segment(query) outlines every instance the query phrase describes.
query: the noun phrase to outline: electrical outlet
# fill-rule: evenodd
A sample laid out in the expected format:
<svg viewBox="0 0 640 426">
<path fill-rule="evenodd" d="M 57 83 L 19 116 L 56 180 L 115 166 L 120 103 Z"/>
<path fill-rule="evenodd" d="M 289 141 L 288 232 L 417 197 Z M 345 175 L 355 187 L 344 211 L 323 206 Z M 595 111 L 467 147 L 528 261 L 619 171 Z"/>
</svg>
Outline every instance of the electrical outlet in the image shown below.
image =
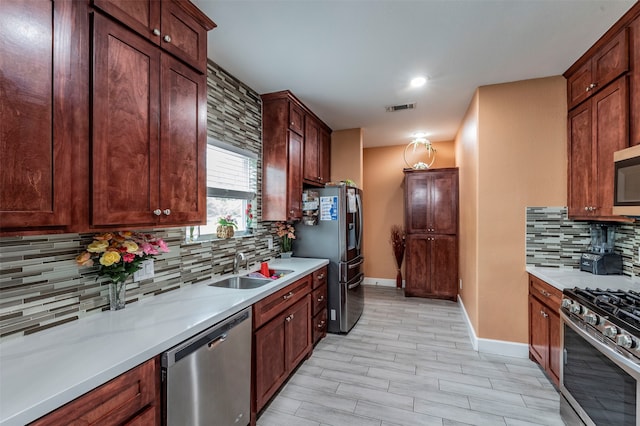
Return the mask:
<svg viewBox="0 0 640 426">
<path fill-rule="evenodd" d="M 136 282 L 148 279 L 154 278 L 154 263 L 153 259 L 149 259 L 140 263 L 141 269 L 134 273 L 134 281 Z"/>
<path fill-rule="evenodd" d="M 462 289 L 462 280 L 460 277 L 459 282 L 459 289 Z"/>
<path fill-rule="evenodd" d="M 268 236 L 267 239 L 267 245 L 269 250 L 273 249 L 273 238 L 272 236 Z"/>
</svg>

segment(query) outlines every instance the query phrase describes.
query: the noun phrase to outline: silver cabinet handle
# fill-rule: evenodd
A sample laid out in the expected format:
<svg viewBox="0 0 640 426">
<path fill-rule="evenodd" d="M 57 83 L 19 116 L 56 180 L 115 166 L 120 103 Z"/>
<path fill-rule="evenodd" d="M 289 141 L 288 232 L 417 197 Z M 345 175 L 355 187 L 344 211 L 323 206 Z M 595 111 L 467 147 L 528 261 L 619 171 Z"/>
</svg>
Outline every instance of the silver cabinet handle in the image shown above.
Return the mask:
<svg viewBox="0 0 640 426">
<path fill-rule="evenodd" d="M 155 28 L 154 27 L 153 31 L 152 31 L 155 36 L 157 36 L 161 35 L 161 33 L 159 29 Z"/>
<path fill-rule="evenodd" d="M 325 277 L 325 275 L 323 274 L 319 274 L 321 275 L 318 275 L 317 279 L 319 280 L 323 280 Z"/>
<path fill-rule="evenodd" d="M 153 211 L 154 215 L 159 216 L 161 215 L 162 211 L 159 209 L 157 209 Z"/>
<path fill-rule="evenodd" d="M 286 300 L 290 299 L 294 294 L 293 292 L 290 292 L 282 297 L 284 298 L 282 299 Z"/>
<path fill-rule="evenodd" d="M 294 317 L 294 315 L 292 314 L 288 316 L 284 319 L 288 322 L 290 322 Z"/>
<path fill-rule="evenodd" d="M 548 316 L 548 314 L 547 314 L 543 311 L 541 309 L 540 314 L 545 318 L 549 317 Z"/>
<path fill-rule="evenodd" d="M 169 216 L 171 214 L 171 210 L 170 209 L 166 209 L 162 212 L 166 215 Z"/>
<path fill-rule="evenodd" d="M 325 323 L 324 319 L 323 321 L 320 322 L 317 326 L 318 329 L 322 329 L 324 327 Z"/>
<path fill-rule="evenodd" d="M 323 302 L 324 300 L 324 296 L 320 296 L 317 300 L 317 302 Z"/>
<path fill-rule="evenodd" d="M 163 38 L 164 41 L 168 43 L 170 43 L 172 39 L 171 38 L 169 35 L 165 35 Z"/>
</svg>

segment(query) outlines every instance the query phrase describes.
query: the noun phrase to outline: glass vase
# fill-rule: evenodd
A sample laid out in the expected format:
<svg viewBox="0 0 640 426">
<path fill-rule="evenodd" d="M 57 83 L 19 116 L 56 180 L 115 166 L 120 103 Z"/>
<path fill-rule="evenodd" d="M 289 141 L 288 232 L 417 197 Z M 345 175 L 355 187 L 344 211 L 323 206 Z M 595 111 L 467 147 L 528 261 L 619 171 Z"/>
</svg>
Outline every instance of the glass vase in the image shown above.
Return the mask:
<svg viewBox="0 0 640 426">
<path fill-rule="evenodd" d="M 109 298 L 110 310 L 115 311 L 120 310 L 125 308 L 126 302 L 126 282 L 109 282 Z"/>
</svg>

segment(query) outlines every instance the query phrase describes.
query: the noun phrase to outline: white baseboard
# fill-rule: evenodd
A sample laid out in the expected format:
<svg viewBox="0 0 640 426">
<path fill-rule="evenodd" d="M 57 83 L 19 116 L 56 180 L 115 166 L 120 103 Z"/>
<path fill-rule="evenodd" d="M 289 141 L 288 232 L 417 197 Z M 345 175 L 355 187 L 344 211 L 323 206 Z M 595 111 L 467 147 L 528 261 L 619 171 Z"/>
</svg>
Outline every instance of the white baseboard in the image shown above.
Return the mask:
<svg viewBox="0 0 640 426">
<path fill-rule="evenodd" d="M 394 279 L 375 278 L 369 277 L 365 277 L 363 283 L 363 284 L 368 285 L 373 285 L 389 287 L 396 287 L 396 280 Z M 403 281 L 403 289 L 404 287 L 404 279 Z"/>
<path fill-rule="evenodd" d="M 470 336 L 473 349 L 478 352 L 508 356 L 522 358 L 528 358 L 529 352 L 529 348 L 527 344 L 514 342 L 490 339 L 478 338 L 465 308 L 461 298 L 458 295 L 458 302 L 461 307 L 463 314 Z"/>
</svg>

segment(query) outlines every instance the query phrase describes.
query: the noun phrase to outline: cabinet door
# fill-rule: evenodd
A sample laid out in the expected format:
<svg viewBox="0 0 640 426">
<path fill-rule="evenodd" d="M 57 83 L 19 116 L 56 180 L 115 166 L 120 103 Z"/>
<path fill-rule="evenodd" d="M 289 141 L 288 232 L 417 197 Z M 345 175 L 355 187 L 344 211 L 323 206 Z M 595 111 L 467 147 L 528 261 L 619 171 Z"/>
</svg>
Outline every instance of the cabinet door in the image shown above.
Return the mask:
<svg viewBox="0 0 640 426">
<path fill-rule="evenodd" d="M 556 385 L 559 385 L 560 371 L 560 366 L 562 361 L 561 338 L 561 325 L 559 313 L 554 312 L 549 309 L 547 311 L 548 315 L 549 339 L 548 354 L 549 352 L 548 367 L 548 371 L 555 382 Z"/>
<path fill-rule="evenodd" d="M 453 235 L 436 235 L 430 237 L 429 251 L 428 253 L 429 261 L 428 268 L 430 272 L 430 286 L 429 291 L 431 296 L 442 298 L 454 298 L 457 294 L 457 279 L 458 275 L 457 254 L 457 237 Z"/>
<path fill-rule="evenodd" d="M 327 130 L 321 129 L 320 149 L 319 156 L 319 168 L 321 180 L 320 179 L 321 183 L 325 183 L 331 181 L 331 136 Z"/>
<path fill-rule="evenodd" d="M 152 225 L 157 220 L 152 211 L 158 208 L 158 187 L 159 169 L 158 165 L 159 87 L 160 53 L 159 49 L 134 33 L 96 13 L 94 17 L 93 111 L 92 155 L 91 159 L 92 213 L 92 225 Z"/>
<path fill-rule="evenodd" d="M 592 59 L 592 75 L 594 86 L 593 90 L 598 90 L 605 87 L 608 83 L 614 80 L 629 69 L 628 32 L 626 28 L 619 32 L 617 36 L 599 50 Z"/>
<path fill-rule="evenodd" d="M 590 93 L 587 89 L 592 82 L 592 61 L 588 61 L 580 67 L 576 72 L 567 78 L 568 98 L 568 105 L 570 109 L 576 106 L 589 97 Z"/>
<path fill-rule="evenodd" d="M 64 21 L 70 5 L 44 1 L 5 1 L 0 4 L 0 56 L 2 60 L 0 76 L 0 163 L 0 223 L 3 228 L 53 226 L 60 227 L 70 223 L 71 142 L 84 137 L 79 126 L 71 121 L 77 113 L 72 102 L 79 102 L 75 90 L 86 91 L 86 87 L 66 83 L 73 77 L 71 73 L 76 59 L 71 52 L 73 31 L 69 22 Z M 68 132 L 77 130 L 80 135 L 64 134 L 65 121 L 69 121 Z"/>
<path fill-rule="evenodd" d="M 288 117 L 289 129 L 301 136 L 303 135 L 304 127 L 304 119 L 305 115 L 302 109 L 296 104 L 292 102 L 289 102 L 289 113 Z"/>
<path fill-rule="evenodd" d="M 159 45 L 160 43 L 160 29 L 161 23 L 160 18 L 161 6 L 161 2 L 156 0 L 139 0 L 135 1 L 127 0 L 93 0 L 93 5 L 116 19 L 142 36 Z"/>
<path fill-rule="evenodd" d="M 311 304 L 310 300 L 311 296 L 307 295 L 306 297 L 298 302 L 286 311 L 285 322 L 285 334 L 286 338 L 285 343 L 286 364 L 289 371 L 293 370 L 309 353 L 312 347 L 311 320 Z"/>
<path fill-rule="evenodd" d="M 436 172 L 431 176 L 429 200 L 429 204 L 431 207 L 428 211 L 428 226 L 431 232 L 439 234 L 456 234 L 458 226 L 458 176 L 457 172 L 448 171 L 446 172 Z"/>
<path fill-rule="evenodd" d="M 281 383 L 286 379 L 288 372 L 288 366 L 285 356 L 285 314 L 275 318 L 254 333 L 255 349 L 255 387 L 256 411 L 259 411 L 270 398 L 278 389 Z"/>
<path fill-rule="evenodd" d="M 592 200 L 593 187 L 591 181 L 592 177 L 592 147 L 591 102 L 586 102 L 570 112 L 568 118 L 569 135 L 568 146 L 568 215 L 572 217 L 589 215 L 589 207 L 595 204 Z"/>
<path fill-rule="evenodd" d="M 627 81 L 626 77 L 622 77 L 596 94 L 592 99 L 593 129 L 593 147 L 597 161 L 595 165 L 593 186 L 589 189 L 597 193 L 596 209 L 595 214 L 599 216 L 612 216 L 614 183 L 614 172 L 613 153 L 628 146 L 628 112 Z"/>
<path fill-rule="evenodd" d="M 408 235 L 406 239 L 406 257 L 405 272 L 406 276 L 405 289 L 405 294 L 409 296 L 419 296 L 424 297 L 430 295 L 430 274 L 429 265 L 430 261 L 428 253 L 429 253 L 430 237 L 426 235 Z"/>
<path fill-rule="evenodd" d="M 406 175 L 405 188 L 405 225 L 407 233 L 413 233 L 428 232 L 429 225 L 428 224 L 429 196 L 430 189 L 429 187 L 430 179 L 428 175 L 411 173 Z"/>
<path fill-rule="evenodd" d="M 206 222 L 206 108 L 206 76 L 200 74 L 168 55 L 163 54 L 161 60 L 161 91 L 160 172 L 160 201 L 158 207 L 162 212 L 160 218 L 162 224 L 197 224 Z"/>
<path fill-rule="evenodd" d="M 634 52 L 640 52 L 640 15 L 630 25 L 630 51 L 633 52 L 630 59 L 634 62 L 630 65 L 631 72 L 629 73 L 630 83 L 629 93 L 630 104 L 629 108 L 630 114 L 629 120 L 630 124 L 630 134 L 629 143 L 631 146 L 640 145 L 640 55 Z"/>
<path fill-rule="evenodd" d="M 320 182 L 319 163 L 320 159 L 319 155 L 320 137 L 320 129 L 315 119 L 307 115 L 305 118 L 305 128 L 303 166 L 303 176 L 305 180 L 316 182 Z"/>
<path fill-rule="evenodd" d="M 302 218 L 302 153 L 302 137 L 292 131 L 288 131 L 288 159 L 287 182 L 287 220 L 294 220 Z"/>
<path fill-rule="evenodd" d="M 545 307 L 534 297 L 529 294 L 529 347 L 530 353 L 534 360 L 546 370 L 547 366 L 549 341 L 549 327 L 547 318 L 545 318 Z"/>
<path fill-rule="evenodd" d="M 162 1 L 161 22 L 161 47 L 195 68 L 201 72 L 206 74 L 207 64 L 207 30 L 201 25 L 177 3 L 173 1 Z"/>
</svg>

